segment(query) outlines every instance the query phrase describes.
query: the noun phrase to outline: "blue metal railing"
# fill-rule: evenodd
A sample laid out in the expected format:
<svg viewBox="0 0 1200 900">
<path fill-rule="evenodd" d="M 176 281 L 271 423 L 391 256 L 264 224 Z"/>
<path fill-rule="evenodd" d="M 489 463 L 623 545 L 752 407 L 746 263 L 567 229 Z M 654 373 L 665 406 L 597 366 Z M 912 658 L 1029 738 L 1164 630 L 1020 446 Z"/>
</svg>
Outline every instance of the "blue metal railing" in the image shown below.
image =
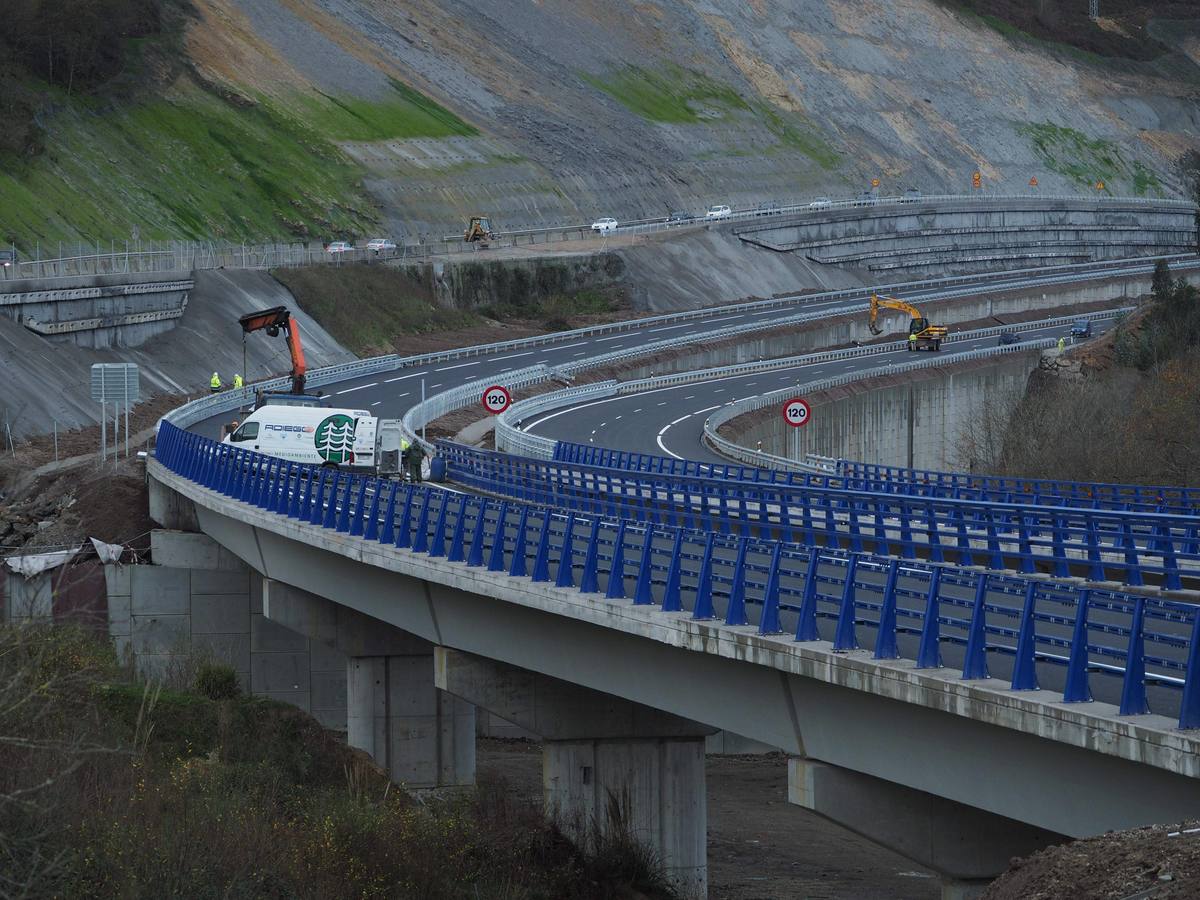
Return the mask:
<svg viewBox="0 0 1200 900">
<path fill-rule="evenodd" d="M 1192 516 L 1200 515 L 1200 492 L 1181 487 L 1116 484 L 964 474 L 911 469 L 837 460 L 832 473 L 787 472 L 732 463 L 710 463 L 609 449 L 597 446 L 559 441 L 552 458 L 559 461 L 638 471 L 808 487 L 837 488 L 920 497 L 939 497 L 1000 503 L 1074 507 L 1103 510 L 1161 513 Z"/>
<path fill-rule="evenodd" d="M 423 553 L 511 577 L 524 578 L 674 612 L 756 628 L 760 634 L 792 634 L 797 642 L 831 639 L 835 651 L 851 650 L 868 640 L 876 659 L 912 657 L 920 668 L 938 668 L 950 653 L 960 658 L 963 679 L 988 677 L 990 661 L 1009 670 L 1010 689 L 1023 692 L 1060 677 L 1065 702 L 1090 700 L 1092 673 L 1119 679 L 1122 716 L 1148 712 L 1148 687 L 1177 696 L 1180 728 L 1200 728 L 1200 620 L 1195 607 L 1163 600 L 885 558 L 851 550 L 823 548 L 720 531 L 703 523 L 666 525 L 611 515 L 465 494 L 312 467 L 219 443 L 163 422 L 155 456 L 165 467 L 212 491 L 276 515 L 414 553 Z"/>
<path fill-rule="evenodd" d="M 868 544 L 876 551 L 912 560 L 921 553 L 934 561 L 1034 573 L 1041 561 L 1058 577 L 1070 577 L 1072 564 L 1085 567 L 1091 581 L 1106 581 L 1115 573 L 1126 584 L 1140 586 L 1151 576 L 1170 589 L 1181 589 L 1183 575 L 1200 576 L 1200 519 L 1192 517 L 874 493 L 827 486 L 741 481 L 730 477 L 688 476 L 531 459 L 441 442 L 439 448 L 453 480 L 489 493 L 586 512 L 786 540 L 862 551 Z"/>
</svg>

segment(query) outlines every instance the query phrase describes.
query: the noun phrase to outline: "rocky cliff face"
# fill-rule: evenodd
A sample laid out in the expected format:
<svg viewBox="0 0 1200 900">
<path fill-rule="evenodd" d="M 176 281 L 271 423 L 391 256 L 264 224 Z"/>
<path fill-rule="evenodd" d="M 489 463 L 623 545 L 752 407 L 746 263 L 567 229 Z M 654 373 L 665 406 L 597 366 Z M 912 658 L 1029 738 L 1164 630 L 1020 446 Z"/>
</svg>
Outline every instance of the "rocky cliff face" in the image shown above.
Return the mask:
<svg viewBox="0 0 1200 900">
<path fill-rule="evenodd" d="M 338 142 L 367 172 L 366 185 L 393 231 L 438 234 L 450 223 L 482 208 L 507 227 L 575 221 L 602 214 L 625 219 L 716 203 L 855 194 L 879 180 L 878 192 L 970 192 L 973 171 L 983 174 L 982 191 L 1025 192 L 1034 176 L 1042 193 L 1094 192 L 1097 180 L 1112 194 L 1173 194 L 1179 189 L 1171 165 L 1200 135 L 1195 22 L 1158 29 L 1177 46 L 1158 63 L 1107 62 L 1056 46 L 1006 37 L 979 20 L 928 0 L 800 0 L 784 3 L 744 0 L 423 0 L 384 4 L 362 0 L 195 0 L 200 16 L 189 36 L 189 49 L 202 75 L 243 97 L 270 96 L 284 105 L 323 101 L 386 103 L 417 89 L 462 119 L 448 134 L 426 124 L 410 135 Z"/>
</svg>

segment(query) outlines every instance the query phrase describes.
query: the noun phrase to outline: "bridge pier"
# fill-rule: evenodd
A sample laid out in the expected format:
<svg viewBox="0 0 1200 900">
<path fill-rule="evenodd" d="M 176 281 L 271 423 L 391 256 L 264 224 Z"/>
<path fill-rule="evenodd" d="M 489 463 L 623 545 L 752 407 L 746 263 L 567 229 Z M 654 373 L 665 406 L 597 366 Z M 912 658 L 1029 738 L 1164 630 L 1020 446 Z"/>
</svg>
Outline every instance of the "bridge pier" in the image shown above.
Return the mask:
<svg viewBox="0 0 1200 900">
<path fill-rule="evenodd" d="M 1005 871 L 1013 857 L 1021 857 L 1071 838 L 902 785 L 834 765 L 802 757 L 792 757 L 788 765 L 788 801 L 819 814 L 942 875 L 944 900 L 967 900 L 980 894 L 989 881 Z"/>
<path fill-rule="evenodd" d="M 588 846 L 598 838 L 622 830 L 655 853 L 683 897 L 702 898 L 707 895 L 705 760 L 705 738 L 718 729 L 649 707 L 500 662 L 439 646 L 435 651 L 435 680 L 438 687 L 543 737 L 543 788 L 546 813 L 579 843 Z"/>
<path fill-rule="evenodd" d="M 304 590 L 270 579 L 264 579 L 263 600 L 264 616 L 284 626 L 340 650 L 347 658 L 347 743 L 369 753 L 394 781 L 412 788 L 433 788 L 474 784 L 475 772 L 475 710 L 471 705 L 434 687 L 435 644 Z"/>
</svg>

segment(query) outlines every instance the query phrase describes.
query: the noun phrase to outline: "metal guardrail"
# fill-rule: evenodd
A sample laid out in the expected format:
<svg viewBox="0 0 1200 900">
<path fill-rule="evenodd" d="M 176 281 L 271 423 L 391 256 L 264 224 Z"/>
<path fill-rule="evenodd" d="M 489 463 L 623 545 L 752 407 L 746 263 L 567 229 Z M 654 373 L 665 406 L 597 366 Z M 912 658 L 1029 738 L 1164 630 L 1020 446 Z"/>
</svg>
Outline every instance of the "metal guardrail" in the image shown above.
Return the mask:
<svg viewBox="0 0 1200 900">
<path fill-rule="evenodd" d="M 546 410 L 570 406 L 592 399 L 618 395 L 628 395 L 670 386 L 701 382 L 853 358 L 883 354 L 905 349 L 906 340 L 770 359 L 650 377 L 626 382 L 612 381 L 563 390 L 517 402 L 496 418 L 495 443 L 498 450 L 541 459 L 554 459 L 556 440 L 523 432 L 517 423 Z M 1019 332 L 1059 326 L 1083 319 L 1098 321 L 1116 318 L 1130 311 L 1133 307 L 1123 307 L 1116 310 L 1009 325 L 991 327 L 956 333 L 947 337 L 945 343 L 982 338 L 1008 332 Z M 583 361 L 599 366 L 611 361 L 611 354 Z M 940 358 L 944 364 L 967 358 L 964 353 Z M 866 370 L 858 377 L 867 378 L 878 374 L 878 370 Z M 576 364 L 575 373 L 593 366 Z M 643 350 L 643 355 L 654 353 L 652 348 Z M 1036 345 L 1026 344 L 1018 346 L 1028 349 Z M 984 348 L 990 350 L 1000 350 L 1005 348 Z M 758 460 L 768 459 L 760 454 Z"/>
<path fill-rule="evenodd" d="M 438 241 L 428 234 L 418 243 L 398 242 L 397 250 L 376 252 L 360 247 L 331 255 L 322 245 L 309 242 L 242 243 L 207 241 L 108 241 L 107 253 L 102 244 L 77 242 L 75 252 L 42 258 L 39 244 L 34 259 L 18 259 L 16 264 L 0 271 L 0 278 L 43 278 L 99 274 L 126 274 L 223 268 L 267 268 L 384 260 L 421 261 L 436 257 L 477 254 L 480 250 L 478 244 Z M 701 215 L 677 221 L 662 217 L 629 221 L 617 229 L 617 235 L 636 235 L 718 224 L 732 224 L 856 209 L 867 210 L 928 203 L 976 205 L 997 205 L 1034 201 L 1040 204 L 1067 203 L 1087 207 L 1132 205 L 1177 210 L 1194 208 L 1189 200 L 1020 194 L 938 195 L 842 199 L 815 206 L 813 198 L 782 203 L 770 202 L 733 210 L 728 218 L 710 220 Z M 562 242 L 595 237 L 588 223 L 541 228 L 500 231 L 491 246 L 508 247 L 548 242 L 553 234 Z"/>
<path fill-rule="evenodd" d="M 820 471 L 811 467 L 807 462 L 753 451 L 723 437 L 716 432 L 720 426 L 738 416 L 777 404 L 782 399 L 795 393 L 796 386 L 732 402 L 709 416 L 704 423 L 704 442 L 715 452 L 724 457 L 755 465 L 760 465 L 794 471 Z M 1036 342 L 973 350 L 953 355 L 953 362 L 1024 352 L 1034 349 L 1047 349 L 1056 345 L 1058 339 L 1045 339 Z M 823 390 L 878 375 L 878 371 L 850 373 L 804 384 L 801 388 L 810 392 Z M 892 366 L 887 374 L 901 373 L 945 364 L 950 360 L 934 357 Z"/>
<path fill-rule="evenodd" d="M 261 516 L 274 516 L 345 535 L 345 540 L 399 548 L 494 573 L 494 578 L 528 578 L 585 594 L 603 594 L 704 621 L 718 616 L 730 627 L 754 625 L 762 635 L 793 633 L 798 644 L 822 640 L 822 624 L 835 652 L 859 648 L 859 634 L 872 633 L 875 659 L 899 658 L 899 635 L 920 637 L 917 668 L 940 668 L 942 646 L 962 648 L 964 679 L 989 678 L 989 659 L 1011 661 L 1011 690 L 1038 690 L 1038 663 L 1066 667 L 1063 701 L 1091 700 L 1090 672 L 1120 678 L 1120 716 L 1148 713 L 1147 684 L 1181 691 L 1177 722 L 1183 730 L 1200 726 L 1200 614 L 1195 606 L 1137 596 L 878 557 L 856 550 L 830 550 L 762 536 L 761 525 L 738 521 L 728 536 L 686 522 L 670 496 L 653 496 L 643 503 L 643 521 L 608 514 L 613 496 L 581 495 L 576 508 L 505 501 L 328 470 L 271 457 L 189 433 L 165 422 L 161 431 L 156 460 L 166 469 Z"/>
</svg>

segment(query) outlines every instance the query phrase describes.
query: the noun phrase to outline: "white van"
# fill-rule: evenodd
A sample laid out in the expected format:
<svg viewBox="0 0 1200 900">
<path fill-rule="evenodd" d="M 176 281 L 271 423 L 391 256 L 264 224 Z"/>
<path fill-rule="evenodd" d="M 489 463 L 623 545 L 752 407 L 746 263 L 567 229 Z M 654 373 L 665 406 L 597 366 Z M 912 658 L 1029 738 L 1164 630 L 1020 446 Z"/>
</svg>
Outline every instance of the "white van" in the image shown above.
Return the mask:
<svg viewBox="0 0 1200 900">
<path fill-rule="evenodd" d="M 324 465 L 335 468 L 376 469 L 376 438 L 378 419 L 365 410 L 266 405 L 253 412 L 233 432 L 222 439 L 222 443 L 301 463 Z"/>
</svg>

